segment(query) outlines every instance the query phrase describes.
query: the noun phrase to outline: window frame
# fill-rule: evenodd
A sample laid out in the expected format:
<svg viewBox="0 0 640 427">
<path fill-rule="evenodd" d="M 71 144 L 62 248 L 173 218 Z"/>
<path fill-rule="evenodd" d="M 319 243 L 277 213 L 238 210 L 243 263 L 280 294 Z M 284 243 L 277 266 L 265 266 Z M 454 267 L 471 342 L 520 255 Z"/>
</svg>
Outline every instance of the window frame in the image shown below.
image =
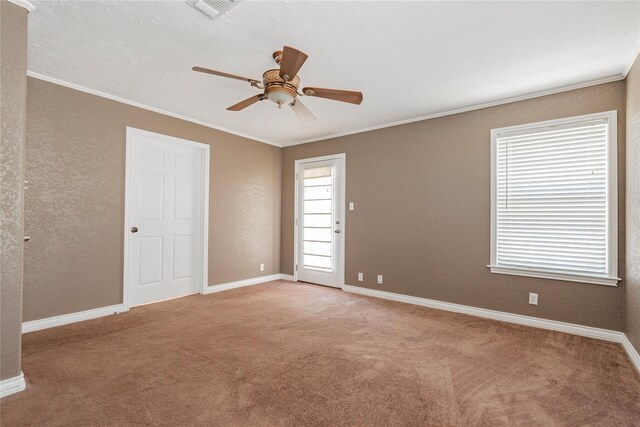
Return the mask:
<svg viewBox="0 0 640 427">
<path fill-rule="evenodd" d="M 493 129 L 491 131 L 491 235 L 490 262 L 487 266 L 492 273 L 541 278 L 610 286 L 615 286 L 621 280 L 618 276 L 618 182 L 617 155 L 617 110 L 596 113 Z M 608 275 L 569 274 L 534 268 L 524 268 L 502 267 L 497 264 L 497 139 L 524 132 L 544 131 L 592 120 L 606 120 L 608 124 L 607 157 L 607 261 Z"/>
</svg>

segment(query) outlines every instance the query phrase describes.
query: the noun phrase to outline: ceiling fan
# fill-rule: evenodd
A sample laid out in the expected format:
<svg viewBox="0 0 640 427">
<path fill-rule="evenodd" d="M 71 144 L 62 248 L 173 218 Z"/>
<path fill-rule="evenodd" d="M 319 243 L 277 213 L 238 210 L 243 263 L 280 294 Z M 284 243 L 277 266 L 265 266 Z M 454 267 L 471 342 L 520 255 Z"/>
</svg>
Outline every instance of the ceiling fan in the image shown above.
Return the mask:
<svg viewBox="0 0 640 427">
<path fill-rule="evenodd" d="M 285 104 L 289 104 L 300 120 L 311 121 L 317 119 L 298 98 L 298 96 L 311 96 L 355 104 L 359 105 L 364 97 L 361 92 L 312 87 L 305 87 L 299 92 L 300 79 L 297 74 L 308 57 L 305 53 L 285 45 L 283 50 L 274 52 L 272 57 L 281 68 L 268 70 L 263 73 L 262 81 L 197 66 L 193 67 L 193 71 L 205 73 L 249 82 L 251 86 L 264 91 L 227 108 L 230 111 L 239 111 L 259 101 L 268 99 L 277 104 L 280 109 Z"/>
</svg>

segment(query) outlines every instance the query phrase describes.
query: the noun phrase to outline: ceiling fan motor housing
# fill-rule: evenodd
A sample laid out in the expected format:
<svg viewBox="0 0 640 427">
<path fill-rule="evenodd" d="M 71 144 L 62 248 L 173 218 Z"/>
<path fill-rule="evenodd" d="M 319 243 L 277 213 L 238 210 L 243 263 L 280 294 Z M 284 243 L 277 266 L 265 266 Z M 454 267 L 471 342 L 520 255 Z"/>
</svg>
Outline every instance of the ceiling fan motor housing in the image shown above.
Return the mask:
<svg viewBox="0 0 640 427">
<path fill-rule="evenodd" d="M 296 99 L 298 87 L 300 83 L 300 79 L 297 75 L 287 82 L 279 76 L 280 70 L 278 69 L 272 69 L 267 71 L 263 75 L 263 84 L 266 97 L 280 107 L 285 104 L 289 104 Z"/>
</svg>

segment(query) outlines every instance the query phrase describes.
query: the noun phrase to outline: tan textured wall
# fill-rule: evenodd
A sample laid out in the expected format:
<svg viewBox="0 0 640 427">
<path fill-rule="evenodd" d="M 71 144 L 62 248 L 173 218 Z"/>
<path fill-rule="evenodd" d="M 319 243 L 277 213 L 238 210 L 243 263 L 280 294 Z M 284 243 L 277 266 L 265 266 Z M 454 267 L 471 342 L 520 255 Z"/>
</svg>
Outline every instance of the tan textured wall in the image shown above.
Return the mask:
<svg viewBox="0 0 640 427">
<path fill-rule="evenodd" d="M 346 284 L 354 285 L 479 307 L 622 331 L 623 321 L 623 288 L 493 274 L 488 271 L 490 240 L 490 129 L 499 127 L 618 109 L 620 206 L 620 271 L 624 272 L 624 159 L 625 83 L 621 81 L 612 83 L 390 128 L 285 148 L 283 155 L 282 232 L 281 273 L 293 274 L 294 160 L 344 152 L 346 156 L 347 200 L 355 202 L 356 210 L 346 214 Z M 537 307 L 528 304 L 528 292 L 539 292 L 540 303 Z M 375 284 L 375 274 L 384 274 L 384 285 Z M 364 272 L 365 282 L 357 282 L 357 272 Z"/>
<path fill-rule="evenodd" d="M 640 55 L 636 60 L 626 79 L 626 119 L 627 157 L 626 161 L 627 185 L 626 197 L 627 209 L 627 238 L 626 257 L 627 263 L 625 281 L 625 331 L 629 339 L 640 353 Z"/>
<path fill-rule="evenodd" d="M 122 302 L 125 148 L 126 126 L 133 127 L 209 144 L 211 148 L 209 247 L 209 285 L 279 273 L 281 149 L 240 137 L 35 79 L 29 77 L 26 150 L 26 178 L 30 181 L 25 203 L 25 228 L 32 238 L 25 250 L 24 321 L 31 320 L 116 304 Z M 265 272 L 259 272 L 259 263 L 265 263 Z"/>
<path fill-rule="evenodd" d="M 0 236 L 1 255 L 0 270 L 0 380 L 14 377 L 20 374 L 23 271 L 23 199 L 24 147 L 26 111 L 27 24 L 27 10 L 4 0 L 0 0 L 0 119 L 1 123 L 0 138 Z"/>
</svg>

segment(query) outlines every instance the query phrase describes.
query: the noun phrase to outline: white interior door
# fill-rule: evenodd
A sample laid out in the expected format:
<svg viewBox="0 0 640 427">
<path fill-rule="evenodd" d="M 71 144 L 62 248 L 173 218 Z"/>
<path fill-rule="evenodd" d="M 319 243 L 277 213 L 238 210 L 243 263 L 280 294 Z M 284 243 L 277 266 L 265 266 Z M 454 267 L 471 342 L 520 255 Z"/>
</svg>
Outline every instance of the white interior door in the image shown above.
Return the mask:
<svg viewBox="0 0 640 427">
<path fill-rule="evenodd" d="M 344 282 L 344 206 L 345 162 L 344 154 L 339 156 L 302 160 L 296 162 L 296 243 L 296 280 L 336 287 L 341 287 Z"/>
<path fill-rule="evenodd" d="M 133 306 L 201 292 L 205 278 L 204 257 L 206 241 L 204 222 L 205 218 L 205 154 L 208 160 L 208 149 L 198 148 L 199 144 L 134 129 L 128 129 L 127 231 L 125 268 L 127 276 L 128 304 Z"/>
</svg>

